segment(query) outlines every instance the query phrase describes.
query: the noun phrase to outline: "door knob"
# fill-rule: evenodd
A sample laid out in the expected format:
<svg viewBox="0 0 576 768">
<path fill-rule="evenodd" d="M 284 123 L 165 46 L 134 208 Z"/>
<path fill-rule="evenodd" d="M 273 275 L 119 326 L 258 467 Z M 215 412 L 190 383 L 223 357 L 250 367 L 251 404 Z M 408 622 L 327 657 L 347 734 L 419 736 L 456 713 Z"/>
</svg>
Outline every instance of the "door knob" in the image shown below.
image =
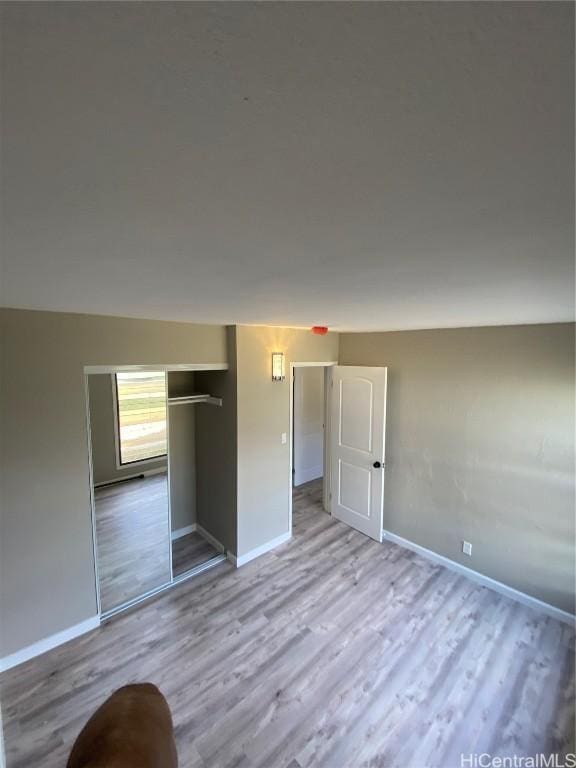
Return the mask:
<svg viewBox="0 0 576 768">
<path fill-rule="evenodd" d="M 376 461 L 373 463 L 373 467 L 376 468 L 381 468 L 382 464 L 378 461 Z"/>
</svg>

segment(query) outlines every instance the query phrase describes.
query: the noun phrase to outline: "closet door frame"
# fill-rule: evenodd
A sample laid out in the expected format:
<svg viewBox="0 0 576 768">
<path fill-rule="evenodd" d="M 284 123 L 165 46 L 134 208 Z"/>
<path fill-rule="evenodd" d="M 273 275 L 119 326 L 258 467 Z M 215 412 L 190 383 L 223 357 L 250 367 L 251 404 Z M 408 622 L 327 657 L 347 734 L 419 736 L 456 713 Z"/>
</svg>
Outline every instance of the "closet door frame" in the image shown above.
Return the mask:
<svg viewBox="0 0 576 768">
<path fill-rule="evenodd" d="M 84 365 L 85 414 L 87 441 L 87 451 L 89 475 L 89 493 L 91 516 L 95 590 L 98 618 L 102 621 L 172 587 L 183 579 L 174 579 L 172 565 L 172 524 L 170 500 L 170 471 L 168 403 L 167 407 L 167 458 L 168 510 L 170 573 L 170 580 L 164 584 L 137 597 L 113 609 L 102 611 L 100 592 L 100 585 L 98 565 L 98 547 L 97 543 L 93 467 L 91 427 L 90 420 L 89 385 L 89 375 L 94 374 L 111 374 L 140 371 L 154 371 L 168 373 L 174 371 L 225 371 L 229 369 L 228 363 L 211 363 L 177 364 L 113 365 Z"/>
</svg>

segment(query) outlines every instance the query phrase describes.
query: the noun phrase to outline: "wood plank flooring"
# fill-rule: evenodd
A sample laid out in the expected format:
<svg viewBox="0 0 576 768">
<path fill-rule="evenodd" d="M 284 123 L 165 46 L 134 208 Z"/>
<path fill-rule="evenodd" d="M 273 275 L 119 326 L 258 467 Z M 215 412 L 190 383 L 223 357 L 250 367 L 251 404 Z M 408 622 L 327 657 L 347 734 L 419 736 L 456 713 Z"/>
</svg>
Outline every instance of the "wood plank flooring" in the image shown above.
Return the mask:
<svg viewBox="0 0 576 768">
<path fill-rule="evenodd" d="M 107 611 L 171 581 L 170 564 L 170 543 L 167 474 L 162 473 L 95 489 L 95 510 L 100 596 L 102 610 Z"/>
<path fill-rule="evenodd" d="M 184 573 L 194 567 L 203 563 L 219 554 L 218 550 L 213 546 L 197 532 L 193 532 L 177 539 L 172 542 L 172 565 L 173 573 L 175 577 Z"/>
<path fill-rule="evenodd" d="M 163 690 L 173 711 L 181 768 L 385 768 L 460 768 L 460 753 L 486 752 L 500 756 L 573 751 L 574 691 L 574 630 L 390 543 L 379 544 L 328 517 L 317 504 L 318 487 L 300 487 L 295 494 L 293 540 L 236 571 L 227 563 L 183 584 L 81 638 L 4 674 L 0 680 L 9 768 L 62 768 L 75 737 L 95 708 L 116 688 L 129 682 L 150 680 Z"/>
</svg>

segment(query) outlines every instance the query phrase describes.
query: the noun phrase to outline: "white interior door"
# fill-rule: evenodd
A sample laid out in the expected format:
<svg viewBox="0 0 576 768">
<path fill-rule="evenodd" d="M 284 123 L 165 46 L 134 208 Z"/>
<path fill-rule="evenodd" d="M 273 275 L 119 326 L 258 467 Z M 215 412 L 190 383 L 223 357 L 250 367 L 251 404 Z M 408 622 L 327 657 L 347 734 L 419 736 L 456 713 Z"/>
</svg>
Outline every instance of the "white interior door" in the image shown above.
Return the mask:
<svg viewBox="0 0 576 768">
<path fill-rule="evenodd" d="M 387 380 L 387 367 L 334 366 L 333 371 L 331 398 L 332 415 L 331 460 L 332 464 L 331 481 L 331 510 L 333 516 L 378 541 L 382 541 L 384 489 L 386 400 Z"/>
</svg>

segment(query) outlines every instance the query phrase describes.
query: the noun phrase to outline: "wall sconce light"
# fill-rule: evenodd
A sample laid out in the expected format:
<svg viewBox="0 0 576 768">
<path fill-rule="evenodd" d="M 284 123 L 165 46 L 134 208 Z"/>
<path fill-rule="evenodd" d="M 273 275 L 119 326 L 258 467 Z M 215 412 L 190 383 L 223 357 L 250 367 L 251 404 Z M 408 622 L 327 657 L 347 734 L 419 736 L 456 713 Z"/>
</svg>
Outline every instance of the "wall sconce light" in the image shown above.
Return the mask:
<svg viewBox="0 0 576 768">
<path fill-rule="evenodd" d="M 285 377 L 284 354 L 280 352 L 272 353 L 272 381 L 283 381 Z"/>
</svg>

